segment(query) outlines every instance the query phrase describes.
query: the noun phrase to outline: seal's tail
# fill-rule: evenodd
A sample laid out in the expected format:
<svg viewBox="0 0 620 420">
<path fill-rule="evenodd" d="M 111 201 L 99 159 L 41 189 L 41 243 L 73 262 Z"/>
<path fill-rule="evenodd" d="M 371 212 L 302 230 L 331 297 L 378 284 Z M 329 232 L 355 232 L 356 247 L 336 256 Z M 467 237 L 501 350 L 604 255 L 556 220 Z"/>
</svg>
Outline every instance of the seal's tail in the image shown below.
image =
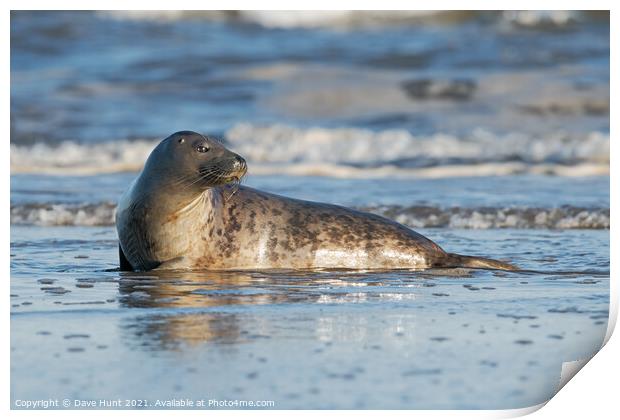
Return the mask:
<svg viewBox="0 0 620 420">
<path fill-rule="evenodd" d="M 517 266 L 507 263 L 487 258 L 462 255 L 452 253 L 448 253 L 446 258 L 441 263 L 441 267 L 458 267 L 469 268 L 492 269 L 511 271 L 521 270 Z"/>
</svg>

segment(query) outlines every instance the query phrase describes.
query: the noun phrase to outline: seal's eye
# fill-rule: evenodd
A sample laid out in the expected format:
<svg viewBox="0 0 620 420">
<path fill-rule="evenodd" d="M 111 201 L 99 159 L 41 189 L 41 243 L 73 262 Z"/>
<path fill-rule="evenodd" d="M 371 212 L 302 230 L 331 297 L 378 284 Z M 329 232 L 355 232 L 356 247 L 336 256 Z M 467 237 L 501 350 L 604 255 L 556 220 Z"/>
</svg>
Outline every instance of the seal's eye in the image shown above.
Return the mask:
<svg viewBox="0 0 620 420">
<path fill-rule="evenodd" d="M 183 144 L 185 141 L 185 139 L 184 138 L 180 138 L 178 141 L 179 144 Z"/>
<path fill-rule="evenodd" d="M 198 145 L 197 144 L 196 149 L 199 153 L 205 153 L 209 151 L 209 147 L 202 145 Z"/>
</svg>

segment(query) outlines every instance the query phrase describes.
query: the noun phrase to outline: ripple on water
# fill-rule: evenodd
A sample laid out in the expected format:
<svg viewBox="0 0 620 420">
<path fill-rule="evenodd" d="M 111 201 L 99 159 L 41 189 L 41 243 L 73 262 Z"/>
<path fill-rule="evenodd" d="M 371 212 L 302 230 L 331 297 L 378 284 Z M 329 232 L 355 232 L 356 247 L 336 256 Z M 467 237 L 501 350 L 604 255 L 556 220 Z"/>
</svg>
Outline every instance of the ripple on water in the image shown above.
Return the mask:
<svg viewBox="0 0 620 420">
<path fill-rule="evenodd" d="M 56 282 L 57 280 L 58 279 L 45 278 L 41 278 L 43 279 L 39 279 L 36 281 L 40 284 L 50 285 Z"/>
<path fill-rule="evenodd" d="M 64 339 L 68 339 L 83 338 L 90 338 L 90 336 L 89 334 L 79 333 L 76 333 L 72 334 L 67 334 L 63 336 Z"/>
<path fill-rule="evenodd" d="M 55 295 L 63 295 L 67 293 L 70 293 L 71 291 L 62 287 L 42 287 L 39 289 L 47 293 Z"/>
<path fill-rule="evenodd" d="M 502 318 L 511 318 L 516 320 L 527 319 L 537 319 L 538 317 L 539 316 L 529 315 L 521 315 L 509 314 L 499 313 L 495 316 Z"/>
</svg>

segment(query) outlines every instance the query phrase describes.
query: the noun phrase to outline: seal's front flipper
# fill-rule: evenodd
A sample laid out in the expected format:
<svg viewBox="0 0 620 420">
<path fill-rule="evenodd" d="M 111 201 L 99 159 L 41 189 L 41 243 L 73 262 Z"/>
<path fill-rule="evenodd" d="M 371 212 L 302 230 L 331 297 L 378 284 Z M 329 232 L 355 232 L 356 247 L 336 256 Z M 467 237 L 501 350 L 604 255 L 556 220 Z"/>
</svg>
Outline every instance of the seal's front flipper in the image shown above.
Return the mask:
<svg viewBox="0 0 620 420">
<path fill-rule="evenodd" d="M 119 254 L 120 270 L 123 271 L 134 271 L 133 267 L 131 265 L 125 256 L 121 247 L 119 243 Z"/>
<path fill-rule="evenodd" d="M 185 256 L 180 256 L 163 262 L 158 265 L 155 269 L 158 270 L 169 270 L 187 268 L 185 263 L 184 265 Z"/>
</svg>

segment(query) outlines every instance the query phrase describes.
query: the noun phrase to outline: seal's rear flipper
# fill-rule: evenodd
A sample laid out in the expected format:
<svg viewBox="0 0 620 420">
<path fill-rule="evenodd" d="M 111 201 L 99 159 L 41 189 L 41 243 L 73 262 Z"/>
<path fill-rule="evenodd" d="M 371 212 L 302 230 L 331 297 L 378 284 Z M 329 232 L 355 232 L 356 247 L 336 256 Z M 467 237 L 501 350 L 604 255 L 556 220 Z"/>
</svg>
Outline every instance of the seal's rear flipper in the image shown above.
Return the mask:
<svg viewBox="0 0 620 420">
<path fill-rule="evenodd" d="M 120 270 L 123 271 L 134 271 L 133 268 L 125 256 L 121 247 L 119 243 L 119 254 Z"/>
<path fill-rule="evenodd" d="M 448 253 L 448 258 L 441 261 L 440 267 L 458 267 L 469 268 L 492 269 L 511 271 L 517 271 L 521 269 L 514 265 L 507 263 L 487 258 L 481 257 L 470 256 Z"/>
</svg>

